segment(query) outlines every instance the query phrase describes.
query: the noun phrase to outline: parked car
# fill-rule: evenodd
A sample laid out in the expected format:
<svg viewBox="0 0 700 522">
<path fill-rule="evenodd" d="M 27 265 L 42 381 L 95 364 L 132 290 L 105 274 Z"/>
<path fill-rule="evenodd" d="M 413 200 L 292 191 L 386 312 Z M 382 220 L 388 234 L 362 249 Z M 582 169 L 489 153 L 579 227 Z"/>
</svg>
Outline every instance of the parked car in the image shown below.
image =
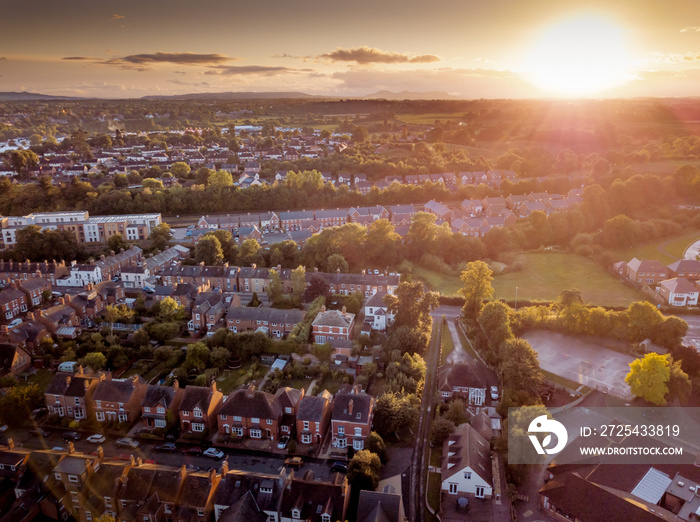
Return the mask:
<svg viewBox="0 0 700 522">
<path fill-rule="evenodd" d="M 106 439 L 104 435 L 100 434 L 95 434 L 90 436 L 89 435 L 86 440 L 91 443 L 98 444 L 104 443 Z"/>
<path fill-rule="evenodd" d="M 181 451 L 186 455 L 200 455 L 202 454 L 202 450 L 203 449 L 198 446 L 190 446 L 189 448 L 185 448 L 185 449 Z"/>
<path fill-rule="evenodd" d="M 69 432 L 65 432 L 62 434 L 62 438 L 67 441 L 77 441 L 81 439 L 81 438 L 80 434 L 74 431 L 67 431 Z"/>
<path fill-rule="evenodd" d="M 139 447 L 139 442 L 133 439 L 126 437 L 118 439 L 115 443 L 116 446 L 119 447 L 134 449 Z"/>
<path fill-rule="evenodd" d="M 490 395 L 492 400 L 498 400 L 499 396 L 498 387 L 496 386 L 491 386 L 490 389 Z"/>
<path fill-rule="evenodd" d="M 300 467 L 303 463 L 303 461 L 301 457 L 291 457 L 286 459 L 285 458 L 284 464 L 288 466 L 295 467 Z"/>
<path fill-rule="evenodd" d="M 341 461 L 335 461 L 331 466 L 331 471 L 336 472 L 343 473 L 347 473 L 348 469 L 347 464 Z"/>
<path fill-rule="evenodd" d="M 50 434 L 49 432 L 41 428 L 37 428 L 30 431 L 31 434 L 37 436 L 44 438 L 49 436 Z"/>
<path fill-rule="evenodd" d="M 178 451 L 177 447 L 176 446 L 173 442 L 167 442 L 163 444 L 155 447 L 155 451 L 160 452 L 165 452 L 174 453 Z"/>
<path fill-rule="evenodd" d="M 207 457 L 210 458 L 217 459 L 221 459 L 225 456 L 224 452 L 216 448 L 209 448 L 203 452 L 202 455 Z"/>
<path fill-rule="evenodd" d="M 290 437 L 285 435 L 280 438 L 277 445 L 278 449 L 282 449 L 286 448 L 290 440 Z"/>
</svg>

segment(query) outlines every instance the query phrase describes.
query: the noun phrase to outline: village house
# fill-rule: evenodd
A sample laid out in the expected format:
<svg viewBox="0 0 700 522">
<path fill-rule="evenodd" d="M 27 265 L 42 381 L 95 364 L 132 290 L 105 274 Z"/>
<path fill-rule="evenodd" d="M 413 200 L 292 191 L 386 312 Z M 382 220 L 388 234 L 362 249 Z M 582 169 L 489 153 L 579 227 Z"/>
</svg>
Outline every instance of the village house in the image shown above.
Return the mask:
<svg viewBox="0 0 700 522">
<path fill-rule="evenodd" d="M 296 418 L 296 439 L 299 444 L 319 444 L 323 439 L 328 429 L 329 424 L 332 411 L 332 395 L 325 389 L 320 395 L 314 396 L 307 395 L 303 396 L 299 402 Z"/>
<path fill-rule="evenodd" d="M 314 480 L 314 473 L 309 470 L 301 477 L 293 477 L 284 494 L 280 511 L 280 522 L 330 522 L 343 521 L 347 519 L 346 515 L 350 498 L 350 489 L 346 477 L 340 474 L 334 474 L 329 482 Z"/>
<path fill-rule="evenodd" d="M 256 439 L 268 439 L 273 441 L 279 439 L 279 423 L 282 413 L 280 404 L 276 399 L 275 395 L 255 389 L 250 386 L 238 390 L 230 395 L 218 411 L 218 430 L 220 437 L 248 437 Z"/>
<path fill-rule="evenodd" d="M 216 415 L 222 405 L 223 395 L 216 387 L 216 382 L 213 382 L 210 387 L 194 386 L 187 386 L 179 409 L 180 419 L 180 427 L 182 433 L 201 433 L 205 431 L 212 433 L 216 428 Z"/>
<path fill-rule="evenodd" d="M 487 383 L 485 377 L 475 361 L 473 360 L 467 363 L 460 363 L 439 368 L 437 383 L 439 392 L 444 401 L 451 398 L 456 397 L 467 399 L 469 405 L 477 406 L 481 406 L 485 405 Z"/>
<path fill-rule="evenodd" d="M 24 263 L 0 260 L 0 280 L 5 281 L 19 280 L 28 279 L 34 277 L 43 277 L 49 280 L 54 287 L 57 280 L 69 274 L 69 269 L 63 261 L 59 262 L 46 262 L 32 263 L 28 261 Z"/>
<path fill-rule="evenodd" d="M 23 291 L 27 296 L 29 307 L 32 308 L 40 305 L 44 300 L 44 296 L 50 294 L 52 287 L 50 281 L 42 277 L 32 277 L 32 278 L 21 280 L 19 283 L 19 289 Z"/>
<path fill-rule="evenodd" d="M 81 366 L 76 373 L 57 372 L 44 393 L 45 403 L 49 414 L 63 418 L 65 417 L 77 420 L 82 420 L 93 414 L 92 403 L 93 396 L 98 384 L 102 381 L 112 379 L 110 372 L 101 372 L 97 374 L 87 374 Z"/>
<path fill-rule="evenodd" d="M 181 402 L 184 395 L 184 390 L 179 387 L 179 383 L 176 379 L 172 386 L 152 385 L 148 385 L 148 387 L 141 404 L 141 418 L 144 429 L 149 430 L 166 428 L 168 420 L 168 412 L 174 423 L 179 421 L 178 415 Z"/>
<path fill-rule="evenodd" d="M 356 385 L 352 387 L 344 385 L 334 398 L 331 419 L 332 447 L 342 449 L 352 446 L 355 451 L 363 450 L 365 439 L 370 435 L 374 411 L 374 398 L 366 394 Z"/>
<path fill-rule="evenodd" d="M 0 320 L 4 320 L 8 322 L 12 320 L 28 310 L 28 298 L 26 294 L 18 288 L 16 283 L 12 283 L 9 287 L 0 291 L 0 312 L 2 315 Z"/>
<path fill-rule="evenodd" d="M 481 499 L 491 499 L 493 492 L 493 475 L 489 441 L 482 436 L 470 425 L 466 423 L 458 426 L 452 434 L 444 441 L 441 470 L 441 491 L 449 495 L 459 495 L 466 496 L 469 500 L 470 496 Z"/>
<path fill-rule="evenodd" d="M 385 331 L 388 326 L 394 321 L 394 314 L 388 313 L 388 308 L 382 299 L 387 295 L 386 292 L 376 292 L 365 302 L 365 322 L 369 322 L 373 330 L 381 331 Z"/>
<path fill-rule="evenodd" d="M 216 494 L 221 478 L 213 467 L 209 472 L 199 472 L 189 473 L 185 478 L 182 488 L 183 494 L 181 494 L 172 514 L 172 522 L 207 522 L 213 517 Z"/>
<path fill-rule="evenodd" d="M 668 304 L 672 306 L 697 306 L 698 300 L 700 293 L 700 287 L 692 283 L 685 278 L 681 277 L 665 280 L 660 282 L 656 290 L 659 296 Z"/>
<path fill-rule="evenodd" d="M 284 338 L 293 330 L 296 325 L 304 319 L 305 313 L 303 310 L 285 309 L 279 309 L 264 307 L 253 308 L 249 307 L 231 306 L 226 316 L 226 326 L 230 332 L 239 333 L 246 331 L 262 331 L 274 338 Z"/>
<path fill-rule="evenodd" d="M 134 376 L 130 378 L 105 380 L 99 382 L 93 395 L 92 405 L 96 420 L 100 423 L 134 423 L 140 414 L 142 401 L 148 386 L 146 382 L 139 376 Z"/>
<path fill-rule="evenodd" d="M 626 269 L 625 274 L 628 279 L 639 284 L 645 284 L 653 287 L 663 280 L 667 279 L 669 270 L 660 262 L 656 260 L 640 260 L 634 258 L 626 264 Z"/>
<path fill-rule="evenodd" d="M 279 435 L 284 436 L 295 437 L 296 421 L 300 401 L 305 395 L 305 389 L 301 390 L 289 387 L 280 387 L 275 394 L 275 400 L 279 407 L 280 412 L 279 427 Z"/>
<path fill-rule="evenodd" d="M 670 277 L 681 277 L 686 279 L 691 282 L 697 282 L 700 278 L 700 261 L 695 259 L 682 259 L 668 265 L 667 267 L 670 272 Z"/>
<path fill-rule="evenodd" d="M 265 515 L 258 520 L 262 522 L 278 522 L 282 499 L 286 484 L 289 478 L 284 467 L 279 475 L 268 474 L 235 470 L 229 471 L 228 462 L 224 461 L 221 470 L 221 481 L 216 493 L 215 504 L 215 520 L 219 520 L 224 512 L 230 510 L 235 512 L 246 496 L 250 496 L 253 504 Z M 250 519 L 248 514 L 245 518 L 245 522 L 257 522 L 257 519 Z M 237 520 L 234 518 L 226 520 Z"/>
<path fill-rule="evenodd" d="M 355 314 L 347 313 L 344 306 L 341 311 L 333 310 L 326 310 L 324 305 L 312 323 L 312 333 L 315 344 L 323 344 L 328 340 L 337 339 L 352 339 L 355 318 Z"/>
</svg>

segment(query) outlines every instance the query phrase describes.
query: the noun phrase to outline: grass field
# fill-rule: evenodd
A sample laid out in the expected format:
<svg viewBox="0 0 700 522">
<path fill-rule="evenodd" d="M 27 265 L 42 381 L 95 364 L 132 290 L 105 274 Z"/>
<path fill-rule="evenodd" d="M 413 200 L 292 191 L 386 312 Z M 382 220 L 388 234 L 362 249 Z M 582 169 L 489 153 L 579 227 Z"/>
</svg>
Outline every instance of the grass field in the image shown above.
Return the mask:
<svg viewBox="0 0 700 522">
<path fill-rule="evenodd" d="M 495 299 L 515 300 L 516 286 L 518 290 L 518 298 L 525 300 L 555 300 L 563 289 L 576 288 L 581 290 L 584 303 L 606 306 L 626 306 L 635 301 L 643 300 L 643 295 L 626 286 L 596 263 L 588 259 L 573 254 L 532 252 L 517 256 L 523 265 L 523 270 L 494 277 L 493 285 L 495 290 Z"/>
<path fill-rule="evenodd" d="M 408 261 L 404 261 L 399 265 L 398 270 L 403 274 L 412 274 L 413 278 L 423 282 L 432 290 L 447 296 L 457 295 L 457 292 L 462 286 L 458 276 L 454 275 L 447 275 L 429 270 Z"/>
<path fill-rule="evenodd" d="M 657 260 L 666 265 L 682 258 L 684 252 L 687 247 L 696 241 L 700 239 L 700 230 L 694 230 L 670 241 L 661 240 L 634 247 L 616 250 L 613 251 L 620 260 L 628 261 L 635 257 L 641 260 Z"/>
</svg>

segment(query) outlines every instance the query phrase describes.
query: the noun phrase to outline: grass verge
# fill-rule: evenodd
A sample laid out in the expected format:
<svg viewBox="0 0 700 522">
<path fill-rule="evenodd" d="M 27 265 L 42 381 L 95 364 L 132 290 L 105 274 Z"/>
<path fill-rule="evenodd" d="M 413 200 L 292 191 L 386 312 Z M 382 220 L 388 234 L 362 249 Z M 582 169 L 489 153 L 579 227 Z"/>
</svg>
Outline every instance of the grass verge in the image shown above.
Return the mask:
<svg viewBox="0 0 700 522">
<path fill-rule="evenodd" d="M 435 511 L 439 513 L 440 505 L 440 496 L 441 478 L 440 474 L 436 473 L 428 473 L 428 490 L 427 494 L 428 498 L 428 502 Z M 437 518 L 433 517 L 433 520 L 437 520 Z M 433 515 L 428 512 L 428 514 Z"/>
<path fill-rule="evenodd" d="M 453 340 L 448 327 L 444 324 L 442 334 L 442 342 L 440 358 L 440 365 L 444 365 L 449 354 L 454 348 Z"/>
</svg>

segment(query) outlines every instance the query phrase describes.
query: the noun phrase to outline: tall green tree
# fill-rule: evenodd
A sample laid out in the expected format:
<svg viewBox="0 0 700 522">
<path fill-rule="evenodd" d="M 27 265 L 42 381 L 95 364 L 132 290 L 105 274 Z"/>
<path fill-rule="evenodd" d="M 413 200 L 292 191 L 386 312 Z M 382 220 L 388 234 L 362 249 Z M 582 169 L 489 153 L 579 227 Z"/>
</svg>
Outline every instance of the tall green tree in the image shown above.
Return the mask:
<svg viewBox="0 0 700 522">
<path fill-rule="evenodd" d="M 306 288 L 306 270 L 304 266 L 301 265 L 294 269 L 291 274 L 292 296 L 292 301 L 295 306 L 299 306 L 301 303 L 302 297 Z"/>
<path fill-rule="evenodd" d="M 387 306 L 389 313 L 395 314 L 394 323 L 396 327 L 407 326 L 425 331 L 429 331 L 432 326 L 432 318 L 429 313 L 439 306 L 439 302 L 437 294 L 433 292 L 426 292 L 422 283 L 417 281 L 411 282 L 404 281 L 399 284 L 394 294 L 387 294 L 384 298 L 384 304 Z"/>
<path fill-rule="evenodd" d="M 359 450 L 353 457 L 348 466 L 348 472 L 347 477 L 353 489 L 374 491 L 378 484 L 382 467 L 381 461 L 378 455 L 367 450 Z"/>
<path fill-rule="evenodd" d="M 650 402 L 661 406 L 666 404 L 666 396 L 669 392 L 668 385 L 671 373 L 670 365 L 668 356 L 662 355 L 655 353 L 647 353 L 644 358 L 634 360 L 630 365 L 630 371 L 625 378 L 625 382 L 629 385 L 633 395 L 640 397 Z"/>
<path fill-rule="evenodd" d="M 198 262 L 202 262 L 206 265 L 215 265 L 219 263 L 223 260 L 223 251 L 220 241 L 213 235 L 207 234 L 199 240 L 195 248 L 195 258 Z"/>
<path fill-rule="evenodd" d="M 172 239 L 173 235 L 169 225 L 166 223 L 162 223 L 152 229 L 149 238 L 152 242 L 153 246 L 159 250 L 163 251 L 166 250 L 170 240 Z"/>
<path fill-rule="evenodd" d="M 493 277 L 493 272 L 485 262 L 481 261 L 474 261 L 467 264 L 460 276 L 463 286 L 459 291 L 465 298 L 465 304 L 463 308 L 463 315 L 465 319 L 472 320 L 476 320 L 481 310 L 483 300 L 491 298 L 494 294 L 494 290 L 492 285 Z"/>
</svg>

